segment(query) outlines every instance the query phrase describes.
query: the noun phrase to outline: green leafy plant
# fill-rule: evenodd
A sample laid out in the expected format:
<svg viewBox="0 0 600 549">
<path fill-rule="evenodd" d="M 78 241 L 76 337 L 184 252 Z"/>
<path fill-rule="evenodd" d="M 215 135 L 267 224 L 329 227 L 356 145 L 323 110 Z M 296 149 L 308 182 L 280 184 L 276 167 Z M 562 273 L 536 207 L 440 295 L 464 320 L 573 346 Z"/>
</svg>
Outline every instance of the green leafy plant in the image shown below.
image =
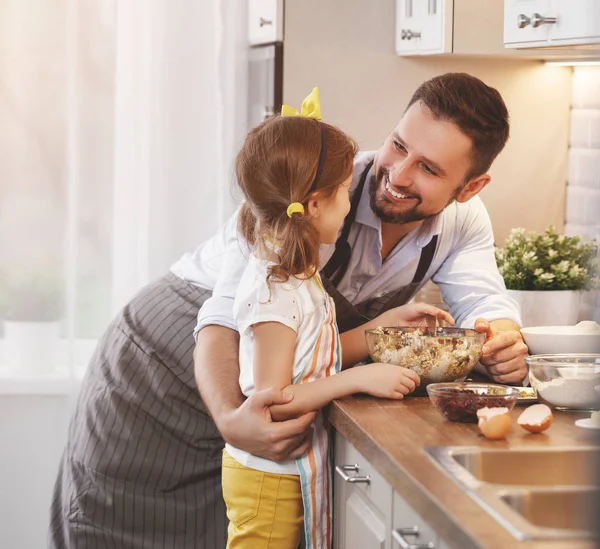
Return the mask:
<svg viewBox="0 0 600 549">
<path fill-rule="evenodd" d="M 542 233 L 528 232 L 521 228 L 513 229 L 506 240 L 504 248 L 495 248 L 496 261 L 500 272 L 504 279 L 507 289 L 514 290 L 587 290 L 596 289 L 600 286 L 599 267 L 596 242 L 583 243 L 579 236 L 570 237 L 558 234 L 552 225 Z"/>
<path fill-rule="evenodd" d="M 41 322 L 54 321 L 60 319 L 62 310 L 62 286 L 60 278 L 48 272 L 25 269 L 13 269 L 0 271 L 0 318 L 9 321 L 20 321 Z"/>
</svg>

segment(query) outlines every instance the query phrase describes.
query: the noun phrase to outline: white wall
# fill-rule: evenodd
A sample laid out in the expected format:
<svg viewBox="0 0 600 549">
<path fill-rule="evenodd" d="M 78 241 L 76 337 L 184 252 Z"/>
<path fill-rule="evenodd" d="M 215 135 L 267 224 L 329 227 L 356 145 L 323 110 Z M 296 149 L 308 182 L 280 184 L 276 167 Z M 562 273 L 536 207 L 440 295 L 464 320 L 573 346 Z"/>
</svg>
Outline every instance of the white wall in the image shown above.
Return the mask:
<svg viewBox="0 0 600 549">
<path fill-rule="evenodd" d="M 57 472 L 58 463 L 66 441 L 67 427 L 73 404 L 72 396 L 60 395 L 0 395 L 0 543 L 2 549 L 42 549 L 45 545 L 52 489 Z"/>
<path fill-rule="evenodd" d="M 568 183 L 566 191 L 566 216 L 565 233 L 569 235 L 578 235 L 587 240 L 595 239 L 600 243 L 600 76 L 600 67 L 575 67 L 573 77 L 573 90 L 571 120 Z M 592 315 L 596 321 L 600 323 L 600 297 L 596 297 L 594 311 L 589 311 L 588 315 Z"/>
</svg>

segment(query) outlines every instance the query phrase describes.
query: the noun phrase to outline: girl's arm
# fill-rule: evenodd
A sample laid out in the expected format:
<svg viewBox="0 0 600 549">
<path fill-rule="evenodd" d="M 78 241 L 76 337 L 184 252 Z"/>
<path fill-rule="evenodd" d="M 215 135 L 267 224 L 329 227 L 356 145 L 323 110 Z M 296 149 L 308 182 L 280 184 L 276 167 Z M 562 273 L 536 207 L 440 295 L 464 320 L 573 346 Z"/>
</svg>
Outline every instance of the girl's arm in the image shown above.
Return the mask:
<svg viewBox="0 0 600 549">
<path fill-rule="evenodd" d="M 277 390 L 284 390 L 295 397 L 289 404 L 271 406 L 270 410 L 273 420 L 278 421 L 298 417 L 307 412 L 319 410 L 336 398 L 341 398 L 361 391 L 360 384 L 361 372 L 351 370 L 309 383 L 292 385 L 292 378 L 294 354 L 297 336 L 296 332 L 287 326 L 278 322 L 266 322 L 253 325 L 254 349 L 254 361 L 253 366 L 255 389 L 257 391 L 271 387 Z"/>
<path fill-rule="evenodd" d="M 385 327 L 413 325 L 422 321 L 428 316 L 432 318 L 439 318 L 453 325 L 455 320 L 446 312 L 434 306 L 423 303 L 413 303 L 392 309 L 383 313 L 378 317 L 352 330 L 347 331 L 340 335 L 340 339 L 342 348 L 342 368 L 344 369 L 354 365 L 368 357 L 368 349 L 364 330 L 373 329 L 379 326 Z"/>
</svg>

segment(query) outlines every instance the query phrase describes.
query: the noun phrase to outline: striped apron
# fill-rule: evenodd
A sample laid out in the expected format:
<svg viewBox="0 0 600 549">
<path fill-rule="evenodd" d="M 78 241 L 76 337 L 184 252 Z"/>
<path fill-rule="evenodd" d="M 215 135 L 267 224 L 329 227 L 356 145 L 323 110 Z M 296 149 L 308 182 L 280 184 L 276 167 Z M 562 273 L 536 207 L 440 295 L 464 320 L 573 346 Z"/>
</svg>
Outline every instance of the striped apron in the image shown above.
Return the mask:
<svg viewBox="0 0 600 549">
<path fill-rule="evenodd" d="M 315 419 L 312 445 L 305 456 L 295 459 L 299 471 L 304 509 L 304 532 L 306 549 L 330 549 L 332 540 L 332 477 L 330 448 L 331 442 L 330 426 L 324 417 L 323 411 L 319 411 Z M 325 291 L 318 274 L 313 278 L 323 292 L 327 317 L 318 336 L 310 365 L 300 375 L 293 383 L 309 383 L 338 373 L 341 368 L 341 349 L 338 330 L 336 322 L 334 301 Z"/>
<path fill-rule="evenodd" d="M 98 344 L 83 380 L 54 490 L 47 547 L 53 549 L 224 549 L 227 537 L 227 520 L 221 485 L 221 454 L 224 443 L 198 392 L 194 376 L 193 351 L 195 343 L 192 337 L 198 310 L 211 293 L 169 274 L 139 292 L 110 325 Z"/>
</svg>

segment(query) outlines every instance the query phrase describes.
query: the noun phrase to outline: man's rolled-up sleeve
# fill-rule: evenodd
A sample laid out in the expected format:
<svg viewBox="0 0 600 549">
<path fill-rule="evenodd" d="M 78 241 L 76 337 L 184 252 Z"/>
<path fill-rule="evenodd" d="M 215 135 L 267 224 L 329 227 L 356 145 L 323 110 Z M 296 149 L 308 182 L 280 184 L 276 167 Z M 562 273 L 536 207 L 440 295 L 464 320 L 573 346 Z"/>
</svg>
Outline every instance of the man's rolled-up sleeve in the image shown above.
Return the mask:
<svg viewBox="0 0 600 549">
<path fill-rule="evenodd" d="M 199 311 L 194 336 L 203 328 L 209 325 L 220 325 L 237 331 L 237 326 L 234 319 L 233 308 L 236 292 L 248 260 L 249 249 L 240 237 L 238 241 L 228 243 L 219 277 L 215 285 L 212 296 L 206 301 Z"/>
<path fill-rule="evenodd" d="M 502 319 L 510 320 L 521 326 L 520 312 L 517 303 L 508 296 L 504 282 L 497 268 L 494 253 L 494 240 L 490 218 L 482 202 L 478 199 L 472 199 L 462 224 L 457 229 L 457 239 L 452 251 L 434 276 L 433 281 L 439 285 L 444 299 L 456 321 L 456 326 L 472 328 L 478 317 L 490 321 Z"/>
</svg>

